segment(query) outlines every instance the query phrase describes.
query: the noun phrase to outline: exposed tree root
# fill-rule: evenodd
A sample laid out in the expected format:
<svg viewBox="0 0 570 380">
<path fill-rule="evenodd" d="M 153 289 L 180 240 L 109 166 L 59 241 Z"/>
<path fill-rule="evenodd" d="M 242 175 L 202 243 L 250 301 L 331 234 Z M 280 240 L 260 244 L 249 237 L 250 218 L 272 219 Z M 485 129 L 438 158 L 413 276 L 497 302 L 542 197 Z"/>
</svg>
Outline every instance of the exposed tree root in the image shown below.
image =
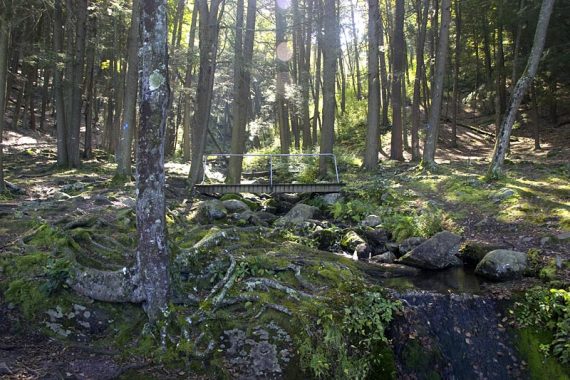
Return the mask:
<svg viewBox="0 0 570 380">
<path fill-rule="evenodd" d="M 293 298 L 298 300 L 299 296 L 309 298 L 318 298 L 318 297 L 308 293 L 294 289 L 290 287 L 286 286 L 275 280 L 266 278 L 250 278 L 245 281 L 246 286 L 250 289 L 259 288 L 272 288 L 277 290 L 284 291 L 288 295 Z"/>
</svg>

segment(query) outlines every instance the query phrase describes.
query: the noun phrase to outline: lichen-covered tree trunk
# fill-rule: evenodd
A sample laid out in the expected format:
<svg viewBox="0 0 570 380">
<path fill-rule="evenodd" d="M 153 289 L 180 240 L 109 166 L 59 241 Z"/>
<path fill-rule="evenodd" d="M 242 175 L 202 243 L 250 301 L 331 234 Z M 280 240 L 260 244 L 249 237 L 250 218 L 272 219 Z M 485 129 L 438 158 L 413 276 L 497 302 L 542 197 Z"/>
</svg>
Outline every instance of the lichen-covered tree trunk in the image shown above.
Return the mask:
<svg viewBox="0 0 570 380">
<path fill-rule="evenodd" d="M 133 0 L 132 9 L 131 22 L 128 39 L 128 58 L 128 65 L 123 114 L 123 121 L 119 133 L 119 138 L 116 155 L 117 164 L 116 175 L 120 177 L 131 177 L 131 166 L 132 144 L 136 120 L 136 107 L 138 88 L 138 57 L 140 5 L 139 0 Z"/>
<path fill-rule="evenodd" d="M 378 23 L 380 22 L 379 5 L 377 0 L 368 0 L 369 9 L 368 14 L 368 100 L 367 127 L 367 132 L 365 158 L 365 169 L 370 170 L 375 169 L 378 162 L 378 139 L 380 108 L 380 87 L 379 66 Z"/>
<path fill-rule="evenodd" d="M 412 161 L 416 162 L 421 159 L 419 141 L 419 133 L 421 118 L 420 112 L 421 88 L 425 69 L 424 54 L 424 49 L 426 32 L 428 16 L 429 4 L 428 0 L 417 0 L 416 7 L 417 5 L 418 31 L 416 50 L 416 70 L 414 82 L 412 109 L 412 128 L 411 132 L 412 142 Z"/>
<path fill-rule="evenodd" d="M 442 0 L 442 11 L 441 28 L 438 45 L 435 68 L 435 76 L 432 88 L 432 99 L 428 121 L 426 128 L 426 135 L 423 154 L 423 163 L 425 168 L 430 169 L 435 166 L 435 154 L 437 142 L 440 119 L 444 80 L 448 51 L 449 27 L 451 16 L 451 0 Z"/>
<path fill-rule="evenodd" d="M 405 74 L 404 61 L 405 48 L 404 33 L 404 0 L 396 0 L 394 24 L 394 34 L 392 44 L 394 48 L 392 63 L 392 111 L 393 121 L 391 139 L 391 150 L 390 159 L 403 161 L 403 130 L 402 107 L 402 81 Z"/>
<path fill-rule="evenodd" d="M 335 6 L 335 0 L 325 0 L 324 5 L 323 68 L 323 123 L 321 133 L 320 153 L 332 153 L 334 141 L 335 105 L 335 83 L 339 45 L 338 22 Z M 319 162 L 319 176 L 324 177 L 331 162 L 329 157 L 321 156 Z"/>
<path fill-rule="evenodd" d="M 168 53 L 167 49 L 168 27 L 166 14 L 167 10 L 167 0 L 141 0 L 141 29 L 142 46 L 140 52 L 141 82 L 140 123 L 137 156 L 137 200 L 136 207 L 138 240 L 137 253 L 137 266 L 140 271 L 141 284 L 145 300 L 145 309 L 150 321 L 155 321 L 162 316 L 168 305 L 169 286 L 168 257 L 165 218 L 165 193 L 164 146 L 167 109 L 170 92 L 168 77 Z"/>
<path fill-rule="evenodd" d="M 499 178 L 503 173 L 503 167 L 513 125 L 522 99 L 528 87 L 532 82 L 536 74 L 544 46 L 549 22 L 555 0 L 543 0 L 538 20 L 531 52 L 525 70 L 518 81 L 512 93 L 506 114 L 501 123 L 491 162 L 488 169 L 487 178 L 492 179 Z"/>
</svg>

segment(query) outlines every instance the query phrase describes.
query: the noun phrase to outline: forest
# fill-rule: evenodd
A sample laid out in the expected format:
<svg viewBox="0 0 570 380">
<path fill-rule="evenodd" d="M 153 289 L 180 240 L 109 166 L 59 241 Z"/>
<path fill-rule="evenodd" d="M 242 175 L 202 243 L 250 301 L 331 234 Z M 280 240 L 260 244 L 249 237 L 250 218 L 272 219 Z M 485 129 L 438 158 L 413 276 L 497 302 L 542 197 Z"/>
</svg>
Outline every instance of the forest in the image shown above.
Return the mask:
<svg viewBox="0 0 570 380">
<path fill-rule="evenodd" d="M 570 2 L 561 0 L 0 0 L 0 379 L 570 379 Z"/>
</svg>

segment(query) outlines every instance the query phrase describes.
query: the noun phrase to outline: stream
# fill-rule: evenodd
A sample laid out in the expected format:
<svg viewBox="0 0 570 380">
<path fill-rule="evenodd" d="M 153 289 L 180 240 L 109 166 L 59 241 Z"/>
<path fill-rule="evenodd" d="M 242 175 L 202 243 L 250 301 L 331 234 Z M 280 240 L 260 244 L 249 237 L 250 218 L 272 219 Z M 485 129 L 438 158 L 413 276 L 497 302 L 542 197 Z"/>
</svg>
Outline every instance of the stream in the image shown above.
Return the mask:
<svg viewBox="0 0 570 380">
<path fill-rule="evenodd" d="M 399 379 L 529 379 L 525 363 L 519 358 L 515 345 L 515 334 L 509 326 L 505 317 L 508 312 L 510 301 L 500 301 L 484 294 L 482 288 L 483 280 L 475 275 L 471 268 L 457 267 L 441 271 L 422 271 L 418 276 L 376 279 L 379 283 L 390 289 L 391 293 L 405 305 L 405 312 L 394 320 L 387 333 L 393 344 Z M 367 274 L 374 276 L 370 269 Z"/>
</svg>

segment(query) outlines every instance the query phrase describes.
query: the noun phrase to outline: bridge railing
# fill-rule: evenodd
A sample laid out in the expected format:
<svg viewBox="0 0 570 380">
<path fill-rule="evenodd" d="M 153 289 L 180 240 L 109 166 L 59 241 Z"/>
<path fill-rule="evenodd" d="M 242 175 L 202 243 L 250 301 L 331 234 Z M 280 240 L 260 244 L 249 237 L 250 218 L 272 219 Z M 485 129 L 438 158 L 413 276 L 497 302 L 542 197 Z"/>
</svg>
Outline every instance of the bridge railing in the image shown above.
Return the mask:
<svg viewBox="0 0 570 380">
<path fill-rule="evenodd" d="M 287 154 L 242 154 L 220 153 L 214 153 L 212 154 L 204 154 L 202 159 L 203 171 L 202 184 L 205 184 L 207 171 L 208 159 L 211 157 L 240 157 L 244 158 L 249 157 L 259 157 L 268 159 L 269 179 L 269 186 L 273 186 L 275 177 L 275 160 L 281 158 L 292 158 L 314 157 L 318 158 L 323 157 L 330 157 L 334 166 L 334 175 L 336 184 L 341 184 L 340 180 L 337 160 L 335 154 L 329 153 L 309 153 Z"/>
</svg>

